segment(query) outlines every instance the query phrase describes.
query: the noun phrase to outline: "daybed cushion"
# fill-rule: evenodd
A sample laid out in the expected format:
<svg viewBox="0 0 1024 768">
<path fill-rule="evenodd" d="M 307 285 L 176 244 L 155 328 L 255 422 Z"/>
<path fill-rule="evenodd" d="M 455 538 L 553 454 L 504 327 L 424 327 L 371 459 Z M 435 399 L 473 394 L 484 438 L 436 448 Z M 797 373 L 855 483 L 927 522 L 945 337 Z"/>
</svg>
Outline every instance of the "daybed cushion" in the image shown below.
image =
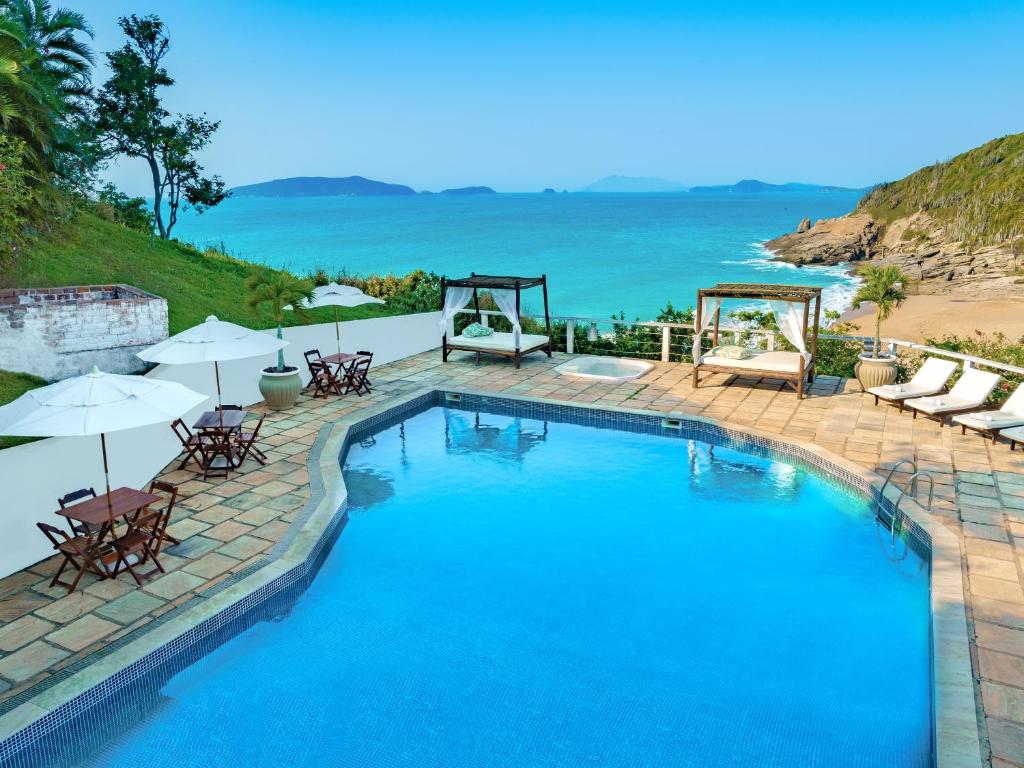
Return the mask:
<svg viewBox="0 0 1024 768">
<path fill-rule="evenodd" d="M 1002 429 L 1019 426 L 1024 426 L 1024 415 L 1020 415 L 997 410 L 958 415 L 953 417 L 954 422 L 973 428 L 983 430 Z"/>
<path fill-rule="evenodd" d="M 785 351 L 754 351 L 753 357 L 745 359 L 735 359 L 706 355 L 702 357 L 701 365 L 711 365 L 732 368 L 739 370 L 764 371 L 795 374 L 799 374 L 799 359 L 801 353 Z M 805 353 L 805 370 L 811 358 L 810 353 Z"/>
<path fill-rule="evenodd" d="M 508 333 L 496 332 L 488 336 L 476 338 L 462 335 L 449 339 L 449 345 L 471 348 L 475 350 L 486 351 L 490 350 L 505 352 L 515 352 L 514 334 Z M 548 337 L 542 335 L 522 334 L 520 338 L 520 350 L 528 350 L 548 343 Z"/>
</svg>

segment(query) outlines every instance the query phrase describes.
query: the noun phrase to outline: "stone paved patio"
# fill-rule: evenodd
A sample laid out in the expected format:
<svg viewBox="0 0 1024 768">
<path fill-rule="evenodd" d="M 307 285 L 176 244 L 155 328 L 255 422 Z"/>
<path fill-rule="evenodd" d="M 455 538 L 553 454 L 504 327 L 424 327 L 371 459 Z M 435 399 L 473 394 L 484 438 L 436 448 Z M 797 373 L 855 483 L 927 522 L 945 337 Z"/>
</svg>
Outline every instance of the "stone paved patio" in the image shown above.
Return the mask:
<svg viewBox="0 0 1024 768">
<path fill-rule="evenodd" d="M 468 355 L 444 365 L 435 351 L 373 369 L 374 395 L 362 398 L 302 399 L 291 411 L 267 414 L 262 441 L 270 460 L 265 468 L 251 460 L 229 479 L 202 481 L 191 470 L 179 471 L 175 461 L 160 477 L 179 486 L 181 493 L 170 532 L 183 543 L 165 550 L 161 561 L 169 572 L 139 588 L 125 575 L 114 581 L 86 577 L 83 588 L 71 595 L 46 587 L 59 561 L 53 558 L 0 580 L 0 712 L 100 655 L 116 640 L 144 633 L 157 619 L 182 606 L 200 602 L 212 587 L 262 561 L 308 500 L 307 453 L 322 425 L 430 385 L 637 409 L 699 415 L 739 427 L 753 427 L 788 439 L 811 442 L 871 470 L 883 472 L 902 459 L 912 459 L 935 478 L 935 511 L 963 541 L 963 569 L 981 735 L 994 768 L 1024 765 L 1024 452 L 1011 453 L 1007 443 L 996 444 L 887 407 L 875 407 L 854 382 L 820 376 L 803 402 L 775 382 L 736 381 L 733 386 L 721 386 L 729 378 L 721 374 L 692 391 L 688 365 L 660 364 L 640 380 L 619 384 L 565 379 L 551 370 L 566 357 L 529 356 L 518 372 L 506 361 L 489 360 L 477 367 Z M 905 471 L 895 475 L 901 485 L 909 478 Z"/>
</svg>

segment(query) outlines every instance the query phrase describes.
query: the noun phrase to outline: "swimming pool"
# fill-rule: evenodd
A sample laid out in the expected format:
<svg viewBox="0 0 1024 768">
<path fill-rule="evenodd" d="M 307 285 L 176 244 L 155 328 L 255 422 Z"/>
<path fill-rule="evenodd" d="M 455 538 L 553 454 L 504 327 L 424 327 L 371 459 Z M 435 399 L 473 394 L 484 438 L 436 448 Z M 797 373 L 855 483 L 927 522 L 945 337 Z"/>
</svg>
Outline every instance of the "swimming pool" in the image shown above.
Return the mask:
<svg viewBox="0 0 1024 768">
<path fill-rule="evenodd" d="M 919 768 L 930 764 L 929 600 L 927 565 L 913 552 L 896 564 L 885 557 L 868 502 L 808 469 L 695 440 L 436 406 L 353 442 L 343 462 L 352 518 L 314 581 L 286 615 L 247 630 L 169 680 L 154 707 L 84 765 L 603 766 L 875 766 Z"/>
</svg>

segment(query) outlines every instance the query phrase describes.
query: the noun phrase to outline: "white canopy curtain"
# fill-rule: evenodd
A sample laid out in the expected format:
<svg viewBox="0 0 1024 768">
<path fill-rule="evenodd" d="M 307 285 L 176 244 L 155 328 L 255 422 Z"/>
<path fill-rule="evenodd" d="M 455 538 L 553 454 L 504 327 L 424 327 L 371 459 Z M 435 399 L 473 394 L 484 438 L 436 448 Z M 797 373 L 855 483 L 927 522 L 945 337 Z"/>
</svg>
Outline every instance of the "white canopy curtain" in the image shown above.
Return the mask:
<svg viewBox="0 0 1024 768">
<path fill-rule="evenodd" d="M 513 330 L 515 347 L 518 349 L 520 345 L 521 333 L 521 327 L 516 307 L 516 292 L 508 289 L 492 289 L 491 293 L 499 309 L 503 314 L 511 322 Z"/>
<path fill-rule="evenodd" d="M 802 314 L 802 309 L 805 304 L 778 300 L 769 300 L 768 303 L 780 330 L 786 339 L 802 354 L 806 355 L 806 330 Z"/>
<path fill-rule="evenodd" d="M 695 331 L 692 352 L 693 360 L 695 365 L 699 364 L 702 360 L 701 347 L 701 341 L 702 335 L 707 329 L 713 325 L 715 315 L 721 306 L 723 299 L 716 297 L 705 297 L 702 301 L 699 326 L 695 327 Z"/>
<path fill-rule="evenodd" d="M 439 324 L 441 336 L 446 335 L 448 322 L 463 308 L 469 303 L 473 296 L 473 288 L 469 287 L 448 287 L 446 290 L 444 306 L 442 312 L 442 316 Z"/>
</svg>

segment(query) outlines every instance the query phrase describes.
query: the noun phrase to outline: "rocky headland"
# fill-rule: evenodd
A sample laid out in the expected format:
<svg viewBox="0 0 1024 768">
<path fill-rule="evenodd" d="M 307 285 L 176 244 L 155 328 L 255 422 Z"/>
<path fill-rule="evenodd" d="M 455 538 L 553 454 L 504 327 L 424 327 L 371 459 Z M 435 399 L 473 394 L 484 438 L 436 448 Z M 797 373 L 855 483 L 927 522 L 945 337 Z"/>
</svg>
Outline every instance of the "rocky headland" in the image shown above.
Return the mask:
<svg viewBox="0 0 1024 768">
<path fill-rule="evenodd" d="M 865 262 L 898 265 L 911 279 L 910 292 L 922 294 L 946 294 L 974 298 L 1018 297 L 1024 295 L 1024 133 L 999 139 L 945 162 L 924 168 L 897 182 L 881 185 L 867 194 L 850 215 L 814 222 L 802 220 L 795 231 L 768 241 L 764 246 L 782 260 L 801 265 L 835 265 L 848 262 L 853 270 Z"/>
</svg>

